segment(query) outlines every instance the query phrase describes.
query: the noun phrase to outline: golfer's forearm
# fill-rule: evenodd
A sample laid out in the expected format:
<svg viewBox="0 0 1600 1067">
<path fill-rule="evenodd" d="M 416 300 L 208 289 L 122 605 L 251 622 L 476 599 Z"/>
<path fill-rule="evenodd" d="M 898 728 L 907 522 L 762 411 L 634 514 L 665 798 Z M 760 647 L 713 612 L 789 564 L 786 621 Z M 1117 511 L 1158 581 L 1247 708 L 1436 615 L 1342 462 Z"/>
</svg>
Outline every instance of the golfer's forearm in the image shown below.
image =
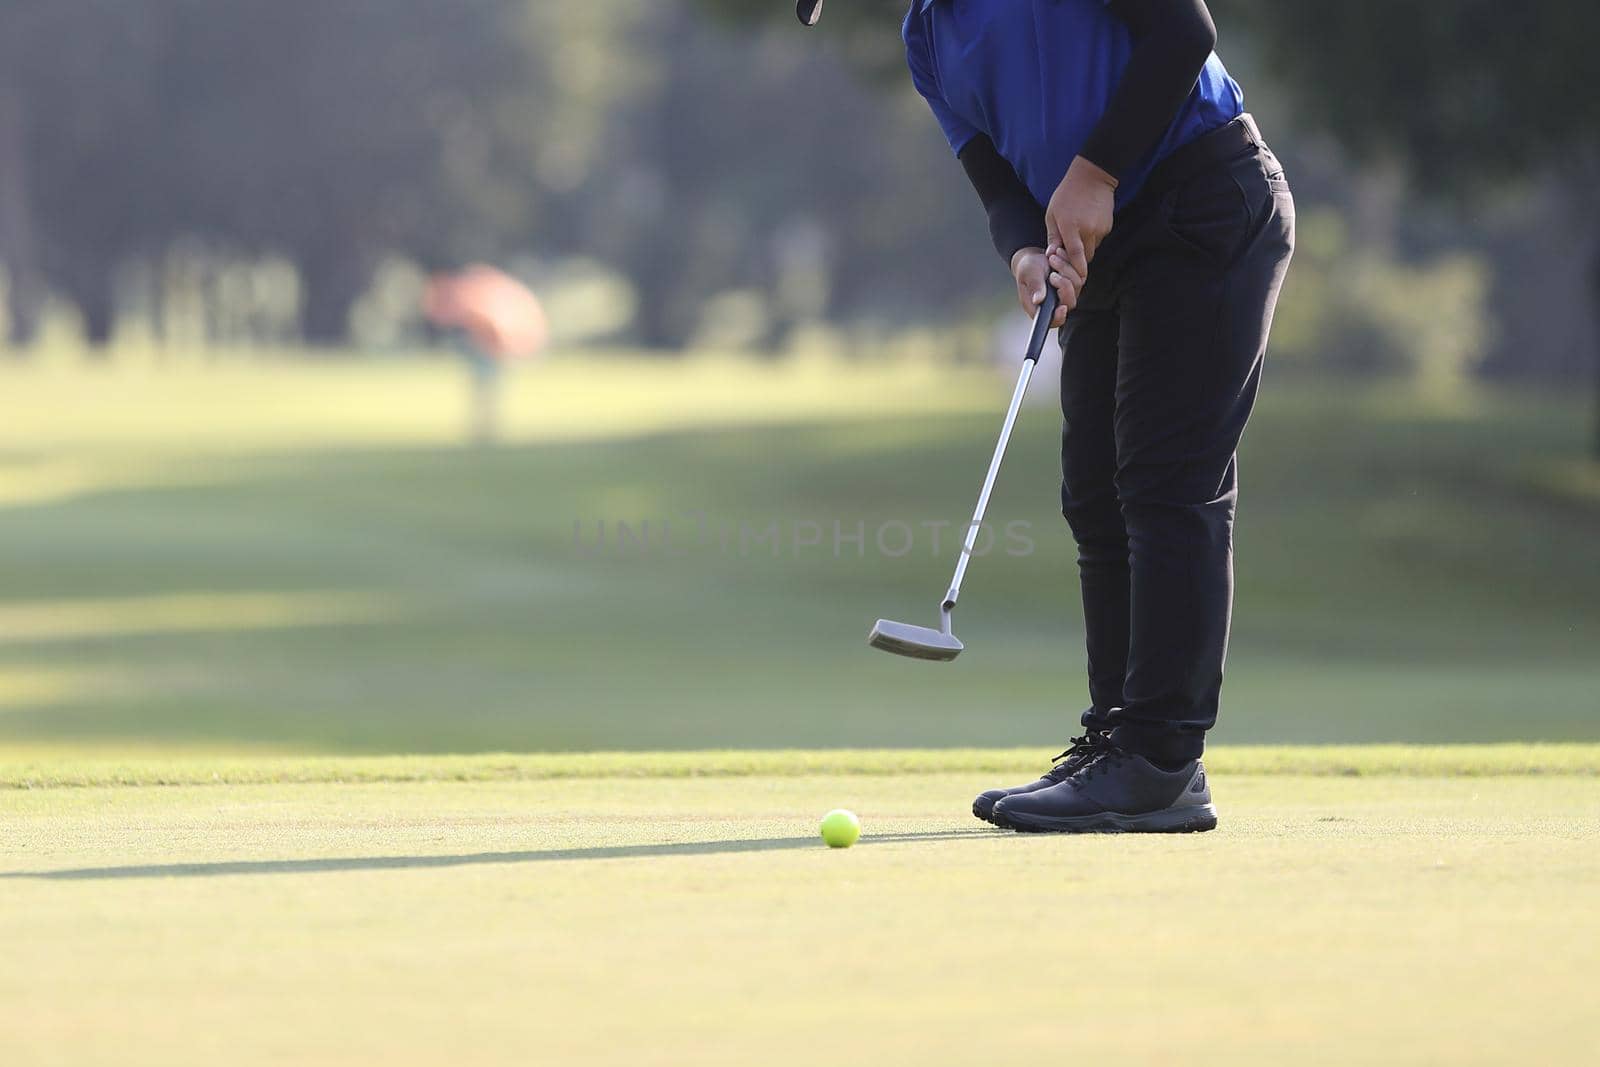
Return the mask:
<svg viewBox="0 0 1600 1067">
<path fill-rule="evenodd" d="M 988 136 L 978 135 L 963 148 L 959 157 L 987 212 L 991 236 L 997 251 L 1009 266 L 1018 250 L 1025 247 L 1044 247 L 1046 240 L 1044 212 L 1010 164 L 1001 156 Z"/>
<path fill-rule="evenodd" d="M 1079 154 L 1120 179 L 1158 142 L 1186 100 L 1216 44 L 1216 30 L 1204 0 L 1111 0 L 1109 10 L 1128 25 L 1135 40 L 1133 51 L 1108 108 Z"/>
</svg>

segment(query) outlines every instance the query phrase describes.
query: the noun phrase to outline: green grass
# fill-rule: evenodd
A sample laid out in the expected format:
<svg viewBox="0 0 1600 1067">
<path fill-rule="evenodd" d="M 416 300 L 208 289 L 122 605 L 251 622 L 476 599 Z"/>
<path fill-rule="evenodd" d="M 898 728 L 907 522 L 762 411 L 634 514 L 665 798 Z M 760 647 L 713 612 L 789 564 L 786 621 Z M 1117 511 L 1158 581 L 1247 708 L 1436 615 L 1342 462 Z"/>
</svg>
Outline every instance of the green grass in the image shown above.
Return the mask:
<svg viewBox="0 0 1600 1067">
<path fill-rule="evenodd" d="M 0 1063 L 974 1064 L 1053 1056 L 1090 1063 L 1594 1063 L 1600 939 L 1600 483 L 1582 462 L 1584 410 L 1562 398 L 1456 397 L 1450 404 L 1308 384 L 1269 388 L 1244 450 L 1238 617 L 1223 723 L 1208 761 L 1224 822 L 1217 834 L 1177 838 L 1036 838 L 984 829 L 965 810 L 977 789 L 1029 777 L 1070 732 L 1083 685 L 1071 551 L 1054 507 L 1056 417 L 1046 405 L 1027 412 L 993 514 L 1033 524 L 1034 555 L 977 559 L 959 625 L 971 651 L 949 667 L 907 664 L 864 649 L 872 617 L 931 615 L 951 561 L 922 540 L 913 555 L 739 552 L 738 525 L 963 521 L 1008 387 L 1003 375 L 911 364 L 660 362 L 557 360 L 516 381 L 505 447 L 460 446 L 461 381 L 434 363 L 3 368 L 0 465 Z M 732 547 L 588 555 L 573 546 L 573 520 L 678 520 L 700 512 Z M 867 836 L 847 853 L 820 847 L 815 820 L 841 804 L 861 813 Z"/>
<path fill-rule="evenodd" d="M 94 757 L 49 750 L 25 754 L 14 750 L 0 761 L 0 791 L 121 786 L 276 785 L 542 781 L 568 779 L 788 778 L 805 776 L 872 777 L 964 773 L 1019 777 L 1040 768 L 1038 749 L 943 749 L 884 749 L 752 750 L 419 756 L 257 758 L 235 757 Z M 1205 758 L 1213 773 L 1247 776 L 1292 774 L 1304 777 L 1500 777 L 1600 775 L 1600 744 L 1545 743 L 1476 745 L 1238 746 L 1213 747 Z"/>
<path fill-rule="evenodd" d="M 911 365 L 660 363 L 607 357 L 557 361 L 516 380 L 508 445 L 491 451 L 458 445 L 463 396 L 455 368 L 428 363 L 4 369 L 8 416 L 0 422 L 0 749 L 314 755 L 634 749 L 1045 746 L 1065 740 L 1084 693 L 1071 546 L 1055 510 L 1057 416 L 1045 404 L 1027 411 L 992 509 L 998 521 L 1027 520 L 1037 549 L 1028 559 L 998 553 L 975 561 L 959 625 L 971 652 L 945 668 L 868 655 L 862 637 L 877 615 L 930 619 L 949 572 L 949 537 L 936 556 L 924 534 L 908 557 L 739 549 L 738 526 L 963 522 L 1009 385 L 989 371 Z M 1237 621 L 1220 739 L 1223 743 L 1596 741 L 1600 729 L 1600 497 L 1579 474 L 1587 416 L 1577 399 L 1484 397 L 1428 405 L 1391 392 L 1271 382 L 1244 448 Z M 574 522 L 676 520 L 680 539 L 697 513 L 733 535 L 729 549 L 586 554 L 574 546 Z"/>
<path fill-rule="evenodd" d="M 6 1064 L 186 1063 L 951 1064 L 1018 1062 L 1056 1053 L 1084 1063 L 1403 1064 L 1592 1063 L 1600 1055 L 1593 976 L 1600 963 L 1600 755 L 1592 748 L 1329 751 L 1321 749 L 1219 750 L 1212 774 L 1224 823 L 1216 833 L 1182 837 L 1057 837 L 1007 834 L 980 826 L 964 808 L 1019 757 L 1005 753 L 800 754 L 777 776 L 771 755 L 672 754 L 557 759 L 508 774 L 491 760 L 419 759 L 381 772 L 403 780 L 326 782 L 318 762 L 262 763 L 252 785 L 99 786 L 95 764 L 59 760 L 67 787 L 0 790 L 0 1043 Z M 814 837 L 819 814 L 841 804 L 861 814 L 866 836 L 851 851 L 828 851 Z M 165 781 L 205 782 L 214 761 L 171 761 Z M 222 768 L 230 781 L 250 779 L 243 761 Z M 354 778 L 384 762 L 345 762 Z"/>
</svg>

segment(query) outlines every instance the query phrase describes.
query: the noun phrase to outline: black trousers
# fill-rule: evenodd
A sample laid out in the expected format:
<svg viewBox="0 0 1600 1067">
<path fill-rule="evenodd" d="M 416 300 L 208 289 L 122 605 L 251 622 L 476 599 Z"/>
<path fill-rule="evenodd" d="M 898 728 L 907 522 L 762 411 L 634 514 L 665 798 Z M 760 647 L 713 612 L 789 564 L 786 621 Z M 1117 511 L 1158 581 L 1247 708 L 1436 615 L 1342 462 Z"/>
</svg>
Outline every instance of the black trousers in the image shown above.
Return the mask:
<svg viewBox="0 0 1600 1067">
<path fill-rule="evenodd" d="M 1294 244 L 1294 203 L 1281 168 L 1247 116 L 1179 151 L 1122 213 L 1094 260 L 1079 304 L 1062 330 L 1063 512 L 1077 540 L 1092 703 L 1083 725 L 1111 731 L 1116 744 L 1159 761 L 1175 762 L 1197 757 L 1217 717 L 1233 600 L 1232 536 L 1238 485 L 1236 451 L 1257 394 L 1272 317 Z"/>
</svg>

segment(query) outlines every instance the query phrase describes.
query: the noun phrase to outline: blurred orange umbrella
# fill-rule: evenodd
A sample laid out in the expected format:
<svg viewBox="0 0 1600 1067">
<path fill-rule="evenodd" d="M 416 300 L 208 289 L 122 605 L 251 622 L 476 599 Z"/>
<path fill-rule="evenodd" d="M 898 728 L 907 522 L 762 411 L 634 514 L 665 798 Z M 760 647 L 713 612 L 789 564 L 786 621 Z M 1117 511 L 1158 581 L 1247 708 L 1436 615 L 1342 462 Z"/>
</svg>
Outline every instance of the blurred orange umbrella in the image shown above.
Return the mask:
<svg viewBox="0 0 1600 1067">
<path fill-rule="evenodd" d="M 548 322 L 540 302 L 527 286 L 499 269 L 478 263 L 453 274 L 439 274 L 430 279 L 424 297 L 424 313 L 435 326 L 463 330 L 482 353 L 501 360 L 527 359 L 537 355 L 548 343 Z"/>
</svg>

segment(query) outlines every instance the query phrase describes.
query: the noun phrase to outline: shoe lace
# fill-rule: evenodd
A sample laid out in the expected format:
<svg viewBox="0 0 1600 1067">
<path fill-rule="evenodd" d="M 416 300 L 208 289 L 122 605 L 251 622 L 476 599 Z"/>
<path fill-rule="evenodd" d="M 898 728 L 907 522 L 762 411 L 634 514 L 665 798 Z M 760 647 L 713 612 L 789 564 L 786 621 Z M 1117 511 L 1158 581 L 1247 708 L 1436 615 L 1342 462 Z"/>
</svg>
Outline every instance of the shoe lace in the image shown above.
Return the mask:
<svg viewBox="0 0 1600 1067">
<path fill-rule="evenodd" d="M 1100 731 L 1087 731 L 1081 736 L 1071 739 L 1068 748 L 1053 758 L 1054 766 L 1043 776 L 1058 783 L 1072 776 L 1094 762 L 1098 755 L 1110 746 L 1109 739 Z"/>
<path fill-rule="evenodd" d="M 1070 776 L 1081 781 L 1086 781 L 1112 770 L 1125 764 L 1130 757 L 1129 753 L 1115 746 L 1107 740 Z"/>
</svg>

